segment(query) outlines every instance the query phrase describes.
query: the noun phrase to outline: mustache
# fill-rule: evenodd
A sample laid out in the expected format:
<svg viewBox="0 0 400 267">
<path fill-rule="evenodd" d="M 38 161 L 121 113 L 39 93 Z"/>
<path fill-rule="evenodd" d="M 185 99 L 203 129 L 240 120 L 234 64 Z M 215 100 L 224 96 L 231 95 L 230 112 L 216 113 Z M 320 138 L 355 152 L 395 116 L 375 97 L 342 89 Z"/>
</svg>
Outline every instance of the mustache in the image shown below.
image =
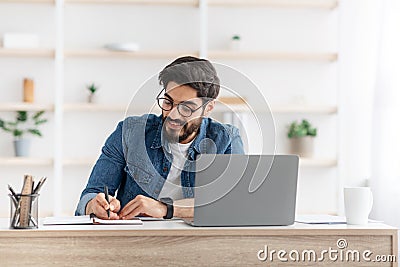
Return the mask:
<svg viewBox="0 0 400 267">
<path fill-rule="evenodd" d="M 166 117 L 165 121 L 168 122 L 173 122 L 178 124 L 182 126 L 186 124 L 186 122 L 181 120 L 177 119 L 172 120 L 170 117 Z"/>
</svg>

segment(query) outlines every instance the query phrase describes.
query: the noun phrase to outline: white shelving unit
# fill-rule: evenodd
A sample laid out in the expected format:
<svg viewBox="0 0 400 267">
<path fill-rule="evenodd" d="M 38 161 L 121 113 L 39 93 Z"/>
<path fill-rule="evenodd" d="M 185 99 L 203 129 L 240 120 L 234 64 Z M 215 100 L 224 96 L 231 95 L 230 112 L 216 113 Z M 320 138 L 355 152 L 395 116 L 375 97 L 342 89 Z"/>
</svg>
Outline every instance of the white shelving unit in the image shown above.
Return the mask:
<svg viewBox="0 0 400 267">
<path fill-rule="evenodd" d="M 337 54 L 333 53 L 306 53 L 280 52 L 256 51 L 209 51 L 207 56 L 211 59 L 220 59 L 243 60 L 273 60 L 296 61 L 325 61 L 332 62 L 337 60 Z"/>
<path fill-rule="evenodd" d="M 112 105 L 99 104 L 79 103 L 70 103 L 68 104 L 64 104 L 64 111 L 67 112 L 121 112 L 125 111 L 127 107 L 124 105 L 116 105 L 118 104 Z M 140 109 L 143 110 L 145 109 Z"/>
<path fill-rule="evenodd" d="M 0 165 L 5 166 L 52 166 L 53 162 L 53 159 L 47 158 L 35 158 L 15 157 L 0 157 Z"/>
<path fill-rule="evenodd" d="M 337 160 L 335 159 L 323 159 L 305 158 L 301 158 L 300 161 L 300 166 L 303 167 L 324 167 L 329 168 L 338 166 L 337 165 Z"/>
<path fill-rule="evenodd" d="M 55 4 L 55 0 L 0 0 L 0 4 L 3 3 L 9 3 L 13 4 L 15 3 L 26 4 Z"/>
<path fill-rule="evenodd" d="M 149 0 L 151 1 L 143 0 L 66 0 L 64 1 L 68 4 L 119 4 L 123 4 L 144 5 L 165 5 L 169 6 L 173 5 L 180 6 L 198 6 L 199 1 L 197 0 Z"/>
<path fill-rule="evenodd" d="M 296 9 L 301 8 L 309 9 L 313 8 L 330 10 L 336 8 L 338 4 L 338 0 L 208 0 L 208 6 L 220 6 L 229 7 L 233 6 L 252 7 L 292 8 Z M 164 5 L 169 6 L 173 5 L 180 6 L 192 6 L 196 7 L 200 5 L 201 0 L 64 0 L 64 4 L 108 4 L 112 5 L 119 4 L 144 5 L 154 5 L 159 6 Z M 55 4 L 57 0 L 0 0 L 0 3 L 6 3 L 37 4 Z"/>
<path fill-rule="evenodd" d="M 267 108 L 261 109 L 250 109 L 249 105 L 241 104 L 231 104 L 229 105 L 218 103 L 215 107 L 213 112 L 241 112 L 252 111 L 258 113 L 267 113 L 271 112 L 274 114 L 290 114 L 294 113 L 301 114 L 317 114 L 322 115 L 337 114 L 337 106 L 328 106 L 306 105 L 275 105 L 271 107 L 271 111 Z M 69 103 L 64 105 L 64 111 L 67 112 L 123 112 L 127 110 L 127 106 L 122 104 L 118 105 L 118 104 L 109 105 L 111 104 L 99 104 L 77 103 Z M 148 107 L 136 107 L 128 110 L 138 112 L 140 113 L 148 111 Z M 7 110 L 0 105 L 0 110 Z M 13 110 L 21 110 L 20 108 L 18 109 L 14 108 Z M 40 110 L 38 107 L 33 110 Z"/>
<path fill-rule="evenodd" d="M 41 104 L 33 103 L 35 104 L 25 103 L 0 103 L 0 111 L 4 112 L 11 111 L 40 111 L 42 110 L 51 112 L 54 111 L 54 105 L 52 104 Z"/>
<path fill-rule="evenodd" d="M 237 112 L 243 112 L 250 111 L 257 113 L 267 113 L 272 112 L 272 114 L 317 114 L 322 115 L 337 114 L 337 110 L 338 110 L 336 106 L 300 105 L 292 104 L 294 105 L 275 105 L 271 106 L 271 111 L 266 107 L 262 109 L 256 108 L 251 108 L 247 105 L 242 104 L 225 106 L 227 105 L 219 105 L 217 104 L 214 109 L 215 112 L 230 112 L 228 111 Z"/>
<path fill-rule="evenodd" d="M 62 194 L 62 184 L 65 168 L 86 167 L 93 165 L 98 157 L 68 158 L 63 157 L 63 145 L 64 118 L 67 113 L 82 112 L 124 112 L 127 107 L 122 104 L 90 104 L 74 102 L 66 103 L 64 99 L 64 72 L 65 60 L 76 58 L 88 60 L 96 59 L 123 58 L 128 60 L 143 59 L 173 59 L 182 55 L 189 55 L 207 57 L 213 60 L 280 61 L 310 61 L 332 63 L 337 62 L 338 54 L 333 52 L 319 53 L 304 52 L 250 51 L 231 51 L 209 50 L 207 46 L 208 34 L 207 30 L 208 20 L 208 9 L 214 7 L 251 7 L 294 9 L 320 9 L 324 12 L 334 9 L 339 3 L 335 0 L 200 0 L 54 0 L 0 0 L 0 4 L 49 4 L 54 6 L 56 23 L 56 44 L 54 48 L 27 49 L 8 49 L 0 48 L 0 57 L 19 58 L 28 58 L 35 57 L 52 59 L 55 64 L 55 89 L 54 103 L 50 104 L 0 103 L 0 111 L 4 112 L 21 110 L 34 111 L 42 110 L 54 112 L 55 127 L 54 154 L 52 158 L 0 158 L 0 166 L 46 166 L 54 170 L 54 205 L 53 214 L 57 216 L 63 214 Z M 200 25 L 199 34 L 200 38 L 197 51 L 143 50 L 135 52 L 118 52 L 101 49 L 71 49 L 64 46 L 64 15 L 65 7 L 71 5 L 126 5 L 179 6 L 197 8 L 200 15 Z M 288 104 L 286 105 L 274 105 L 270 108 L 274 114 L 296 114 L 337 115 L 339 107 L 334 105 Z M 311 168 L 332 168 L 337 167 L 338 163 L 337 159 L 309 159 L 303 158 L 300 163 L 302 167 Z M 236 112 L 248 111 L 248 106 L 241 104 L 231 105 L 232 110 Z M 226 112 L 227 108 L 217 104 L 215 112 Z M 148 110 L 148 107 L 138 107 L 137 111 Z M 261 109 L 256 109 L 255 112 L 266 112 Z"/>
<path fill-rule="evenodd" d="M 79 57 L 110 58 L 119 58 L 142 59 L 154 59 L 167 58 L 165 59 L 175 58 L 184 55 L 189 55 L 198 56 L 198 52 L 192 51 L 146 51 L 128 52 L 112 51 L 104 49 L 93 49 L 91 50 L 69 50 L 65 51 L 65 57 Z"/>
<path fill-rule="evenodd" d="M 248 6 L 257 7 L 261 7 L 284 8 L 292 8 L 299 9 L 297 8 L 316 9 L 323 9 L 330 10 L 335 8 L 338 4 L 338 0 L 246 0 L 248 1 L 240 0 L 208 0 L 208 4 L 211 6 L 228 7 L 235 6 L 240 7 L 250 7 Z"/>
<path fill-rule="evenodd" d="M 55 51 L 51 49 L 10 49 L 0 48 L 0 57 L 39 57 L 50 58 L 54 58 L 55 54 Z"/>
<path fill-rule="evenodd" d="M 274 116 L 274 120 L 280 122 L 288 120 L 289 116 L 296 115 L 306 115 L 324 122 L 334 119 L 336 122 L 335 136 L 337 144 L 337 151 L 334 157 L 327 156 L 300 159 L 300 179 L 304 182 L 304 178 L 303 174 L 313 172 L 315 176 L 326 172 L 330 178 L 334 172 L 335 179 L 333 187 L 335 191 L 335 199 L 332 201 L 336 206 L 335 210 L 331 210 L 327 213 L 341 213 L 340 209 L 342 198 L 340 197 L 343 184 L 340 176 L 339 143 L 339 105 L 339 85 L 335 88 L 336 98 L 336 103 L 327 105 L 318 103 L 320 102 L 296 104 L 271 105 L 270 108 Z M 337 64 L 339 59 L 338 53 L 330 51 L 310 50 L 315 52 L 285 51 L 285 47 L 277 51 L 268 51 L 255 49 L 250 51 L 243 49 L 237 51 L 221 50 L 207 50 L 207 56 L 212 59 L 220 60 L 230 62 L 245 62 L 246 69 L 254 62 L 257 67 L 262 68 L 260 62 L 269 61 L 279 61 L 278 66 L 283 61 L 291 65 L 294 61 L 307 64 L 311 62 L 315 62 L 321 66 Z M 289 10 L 288 14 L 293 15 L 292 9 L 301 9 L 314 10 L 310 15 L 314 16 L 319 8 L 320 14 L 330 15 L 332 10 L 338 7 L 340 1 L 334 0 L 325 1 L 311 0 L 250 0 L 246 1 L 236 0 L 207 0 L 208 4 L 207 9 L 224 7 L 232 11 L 233 17 L 223 16 L 222 20 L 231 19 L 235 26 L 240 28 L 243 32 L 245 29 L 240 24 L 235 22 L 239 13 L 236 8 L 244 8 L 243 12 L 256 16 L 257 12 L 252 12 L 256 9 L 267 8 L 275 9 L 270 15 L 274 16 L 277 9 L 282 9 Z M 246 111 L 245 105 L 237 105 L 233 110 L 242 111 Z M 268 110 L 254 108 L 254 112 L 258 113 L 270 111 Z M 260 25 L 260 21 L 253 17 L 250 19 L 254 24 Z M 312 179 L 316 179 L 312 184 L 316 181 L 321 182 L 315 177 L 306 177 Z M 265 26 L 268 30 L 275 31 L 272 27 Z M 253 8 L 251 13 L 248 9 Z M 277 150 L 278 153 L 285 152 Z M 330 183 L 331 179 L 325 182 Z M 214 24 L 218 21 L 214 19 Z M 233 29 L 225 29 L 228 31 Z M 257 40 L 252 39 L 253 42 Z"/>
<path fill-rule="evenodd" d="M 94 158 L 85 157 L 87 158 L 65 158 L 63 161 L 63 165 L 66 167 L 71 167 L 78 166 L 89 167 L 94 165 L 97 159 L 97 157 L 92 157 Z"/>
</svg>

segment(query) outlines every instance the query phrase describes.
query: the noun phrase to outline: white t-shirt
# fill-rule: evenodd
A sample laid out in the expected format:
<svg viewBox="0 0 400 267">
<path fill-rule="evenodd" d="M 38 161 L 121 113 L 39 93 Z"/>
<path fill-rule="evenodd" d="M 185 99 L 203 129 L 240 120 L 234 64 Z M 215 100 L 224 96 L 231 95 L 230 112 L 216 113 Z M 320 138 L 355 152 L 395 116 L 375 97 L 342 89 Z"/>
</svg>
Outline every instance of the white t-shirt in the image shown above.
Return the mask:
<svg viewBox="0 0 400 267">
<path fill-rule="evenodd" d="M 190 146 L 193 141 L 186 144 L 174 143 L 169 144 L 170 149 L 173 156 L 173 161 L 169 173 L 162 189 L 159 195 L 159 198 L 165 197 L 169 197 L 174 200 L 183 199 L 183 195 L 181 183 L 181 172 L 187 159 L 187 152 Z"/>
</svg>

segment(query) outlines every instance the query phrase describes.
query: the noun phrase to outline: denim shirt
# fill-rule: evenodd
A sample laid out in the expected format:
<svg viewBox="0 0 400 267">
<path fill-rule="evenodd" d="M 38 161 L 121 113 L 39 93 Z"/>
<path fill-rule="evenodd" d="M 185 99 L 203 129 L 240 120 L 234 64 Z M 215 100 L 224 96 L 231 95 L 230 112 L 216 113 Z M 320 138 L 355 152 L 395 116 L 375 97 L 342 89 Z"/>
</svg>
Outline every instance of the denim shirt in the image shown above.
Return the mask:
<svg viewBox="0 0 400 267">
<path fill-rule="evenodd" d="M 143 195 L 157 200 L 168 174 L 173 160 L 169 148 L 168 143 L 163 141 L 162 134 L 162 117 L 152 114 L 146 114 L 141 116 L 132 116 L 119 123 L 115 131 L 109 136 L 104 145 L 100 156 L 92 170 L 87 184 L 81 195 L 75 215 L 84 215 L 87 203 L 99 193 L 103 192 L 104 186 L 108 185 L 109 193 L 113 197 L 117 191 L 117 198 L 121 204 L 121 209 L 130 201 L 138 195 Z M 234 126 L 217 122 L 209 118 L 203 118 L 198 134 L 188 150 L 187 160 L 181 173 L 181 184 L 184 198 L 194 198 L 193 190 L 195 179 L 195 159 L 198 154 L 244 154 L 243 145 L 238 129 Z"/>
</svg>

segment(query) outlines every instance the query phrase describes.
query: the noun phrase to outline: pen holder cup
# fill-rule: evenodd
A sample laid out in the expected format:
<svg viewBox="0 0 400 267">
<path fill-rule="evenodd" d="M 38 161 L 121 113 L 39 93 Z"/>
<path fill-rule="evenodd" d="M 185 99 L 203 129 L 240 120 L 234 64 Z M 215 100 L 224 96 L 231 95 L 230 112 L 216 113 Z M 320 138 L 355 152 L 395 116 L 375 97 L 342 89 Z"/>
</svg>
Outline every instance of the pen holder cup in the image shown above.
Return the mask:
<svg viewBox="0 0 400 267">
<path fill-rule="evenodd" d="M 10 200 L 10 229 L 34 229 L 38 228 L 38 204 L 39 194 L 30 194 L 26 195 L 20 194 L 13 195 L 9 194 Z"/>
</svg>

